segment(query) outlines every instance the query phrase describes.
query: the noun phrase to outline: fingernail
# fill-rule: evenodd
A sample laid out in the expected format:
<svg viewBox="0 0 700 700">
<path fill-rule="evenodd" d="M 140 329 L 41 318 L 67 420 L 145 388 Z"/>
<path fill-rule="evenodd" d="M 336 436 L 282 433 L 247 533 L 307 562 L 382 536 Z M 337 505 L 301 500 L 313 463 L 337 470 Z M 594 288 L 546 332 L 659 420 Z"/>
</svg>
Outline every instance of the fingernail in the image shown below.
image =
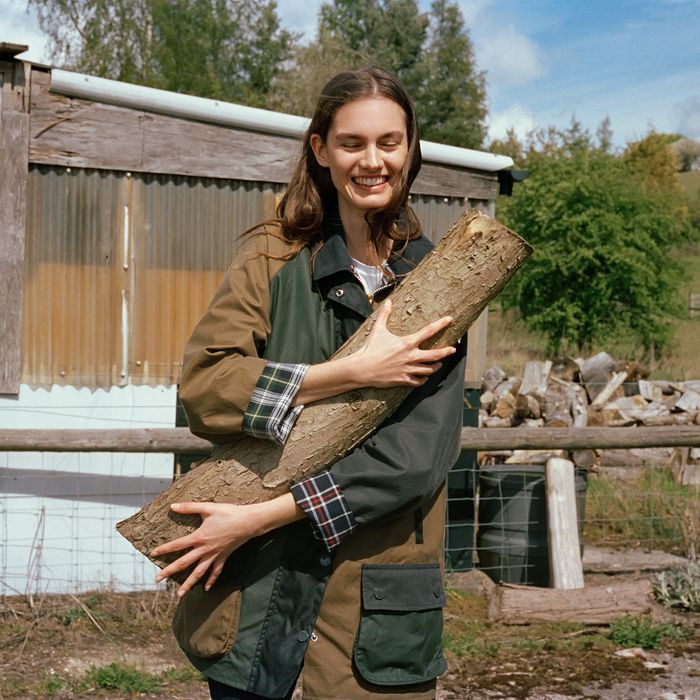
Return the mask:
<svg viewBox="0 0 700 700">
<path fill-rule="evenodd" d="M 206 584 L 204 588 L 205 588 L 205 591 L 209 591 L 211 587 L 211 584 Z"/>
<path fill-rule="evenodd" d="M 159 575 L 155 577 L 155 581 L 156 583 L 160 583 L 163 579 L 164 578 L 160 575 Z"/>
<path fill-rule="evenodd" d="M 171 506 L 171 508 L 176 508 L 180 506 L 180 504 L 178 503 L 172 503 Z"/>
<path fill-rule="evenodd" d="M 184 596 L 186 592 L 181 588 L 180 588 L 177 593 L 177 596 L 180 598 Z"/>
</svg>

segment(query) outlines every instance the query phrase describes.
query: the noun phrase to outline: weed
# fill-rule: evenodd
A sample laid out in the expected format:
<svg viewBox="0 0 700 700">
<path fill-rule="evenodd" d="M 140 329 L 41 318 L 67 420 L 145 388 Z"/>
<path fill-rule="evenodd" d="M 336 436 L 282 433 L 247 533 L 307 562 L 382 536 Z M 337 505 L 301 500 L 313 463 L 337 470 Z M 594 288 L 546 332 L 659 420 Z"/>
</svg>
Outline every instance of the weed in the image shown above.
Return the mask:
<svg viewBox="0 0 700 700">
<path fill-rule="evenodd" d="M 689 629 L 671 624 L 655 624 L 650 616 L 640 615 L 622 616 L 611 623 L 609 635 L 611 640 L 616 644 L 625 647 L 640 647 L 646 649 L 656 649 L 663 639 L 675 641 L 687 638 L 689 634 Z"/>
<path fill-rule="evenodd" d="M 45 686 L 45 692 L 47 697 L 64 696 L 66 692 L 71 690 L 72 685 L 70 680 L 59 675 L 52 674 L 46 679 Z"/>
<path fill-rule="evenodd" d="M 694 561 L 681 567 L 659 573 L 654 582 L 654 588 L 657 600 L 668 607 L 675 607 L 690 612 L 700 612 L 700 561 Z"/>
<path fill-rule="evenodd" d="M 161 680 L 166 683 L 183 683 L 198 680 L 206 681 L 206 677 L 201 672 L 190 666 L 183 666 L 179 667 L 175 667 L 165 670 L 160 676 Z"/>
<path fill-rule="evenodd" d="M 113 690 L 129 693 L 145 693 L 156 692 L 160 686 L 159 680 L 151 674 L 140 670 L 131 665 L 114 662 L 106 666 L 100 667 L 92 667 L 85 675 L 85 680 L 98 688 Z"/>
<path fill-rule="evenodd" d="M 668 469 L 647 468 L 638 480 L 629 482 L 617 481 L 613 482 L 600 478 L 589 478 L 586 507 L 585 542 L 591 544 L 623 544 L 635 546 L 652 544 L 656 547 L 671 551 L 686 550 L 690 546 L 684 526 L 686 512 L 697 512 L 698 492 L 689 487 L 677 484 Z"/>
</svg>

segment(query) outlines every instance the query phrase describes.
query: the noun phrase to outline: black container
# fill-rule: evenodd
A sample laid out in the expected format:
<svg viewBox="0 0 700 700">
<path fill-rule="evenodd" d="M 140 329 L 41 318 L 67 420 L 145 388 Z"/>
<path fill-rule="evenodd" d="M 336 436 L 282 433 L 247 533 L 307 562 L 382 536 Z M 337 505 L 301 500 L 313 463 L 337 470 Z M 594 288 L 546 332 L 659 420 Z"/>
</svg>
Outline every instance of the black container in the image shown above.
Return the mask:
<svg viewBox="0 0 700 700">
<path fill-rule="evenodd" d="M 477 545 L 479 568 L 483 570 L 495 581 L 548 587 L 550 583 L 550 572 L 548 550 L 547 515 L 544 465 L 507 465 L 494 466 L 481 470 L 479 476 L 479 495 Z M 578 524 L 580 542 L 585 512 L 585 499 L 587 487 L 587 473 L 583 470 L 576 470 L 575 480 Z"/>
<path fill-rule="evenodd" d="M 465 571 L 473 569 L 474 522 L 475 518 L 475 498 L 476 450 L 464 450 L 448 476 L 447 482 L 448 494 L 446 518 L 445 555 L 447 569 L 453 571 Z M 462 425 L 466 427 L 477 427 L 481 390 L 477 388 L 465 388 Z"/>
</svg>

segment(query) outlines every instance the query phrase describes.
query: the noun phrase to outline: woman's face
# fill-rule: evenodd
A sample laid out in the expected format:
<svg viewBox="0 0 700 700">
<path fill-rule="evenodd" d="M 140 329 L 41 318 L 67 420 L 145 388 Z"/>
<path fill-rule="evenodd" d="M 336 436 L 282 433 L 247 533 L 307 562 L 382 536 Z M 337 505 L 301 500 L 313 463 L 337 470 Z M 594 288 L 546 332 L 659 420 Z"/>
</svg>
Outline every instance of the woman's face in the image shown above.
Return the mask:
<svg viewBox="0 0 700 700">
<path fill-rule="evenodd" d="M 356 100 L 341 107 L 336 113 L 325 143 L 318 134 L 312 134 L 310 143 L 319 165 L 329 169 L 331 178 L 339 196 L 340 213 L 363 214 L 370 209 L 381 209 L 389 204 L 398 185 L 398 177 L 408 158 L 408 141 L 405 112 L 397 103 L 385 97 L 373 96 Z"/>
</svg>

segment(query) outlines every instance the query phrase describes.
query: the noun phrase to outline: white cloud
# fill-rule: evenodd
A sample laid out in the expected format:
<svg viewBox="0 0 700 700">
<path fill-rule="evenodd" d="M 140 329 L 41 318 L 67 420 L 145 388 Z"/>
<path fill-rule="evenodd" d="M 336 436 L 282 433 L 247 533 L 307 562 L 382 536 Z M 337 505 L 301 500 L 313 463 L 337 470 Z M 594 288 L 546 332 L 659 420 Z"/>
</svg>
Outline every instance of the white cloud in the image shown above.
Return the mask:
<svg viewBox="0 0 700 700">
<path fill-rule="evenodd" d="M 492 5 L 495 0 L 458 0 L 458 4 L 462 13 L 466 26 L 471 29 L 475 27 L 479 21 L 483 18 L 490 5 Z"/>
<path fill-rule="evenodd" d="M 677 104 L 674 110 L 678 119 L 677 131 L 683 135 L 691 138 L 700 139 L 700 96 L 694 95 Z"/>
<path fill-rule="evenodd" d="M 513 128 L 520 141 L 529 133 L 538 126 L 533 113 L 529 108 L 519 103 L 515 103 L 505 110 L 494 114 L 489 117 L 487 125 L 489 140 L 505 138 L 507 130 Z"/>
<path fill-rule="evenodd" d="M 487 71 L 487 83 L 491 90 L 505 89 L 510 87 L 519 86 L 545 76 L 546 72 L 541 50 L 538 45 L 510 24 L 486 36 L 477 42 L 476 53 L 481 68 Z"/>
</svg>

